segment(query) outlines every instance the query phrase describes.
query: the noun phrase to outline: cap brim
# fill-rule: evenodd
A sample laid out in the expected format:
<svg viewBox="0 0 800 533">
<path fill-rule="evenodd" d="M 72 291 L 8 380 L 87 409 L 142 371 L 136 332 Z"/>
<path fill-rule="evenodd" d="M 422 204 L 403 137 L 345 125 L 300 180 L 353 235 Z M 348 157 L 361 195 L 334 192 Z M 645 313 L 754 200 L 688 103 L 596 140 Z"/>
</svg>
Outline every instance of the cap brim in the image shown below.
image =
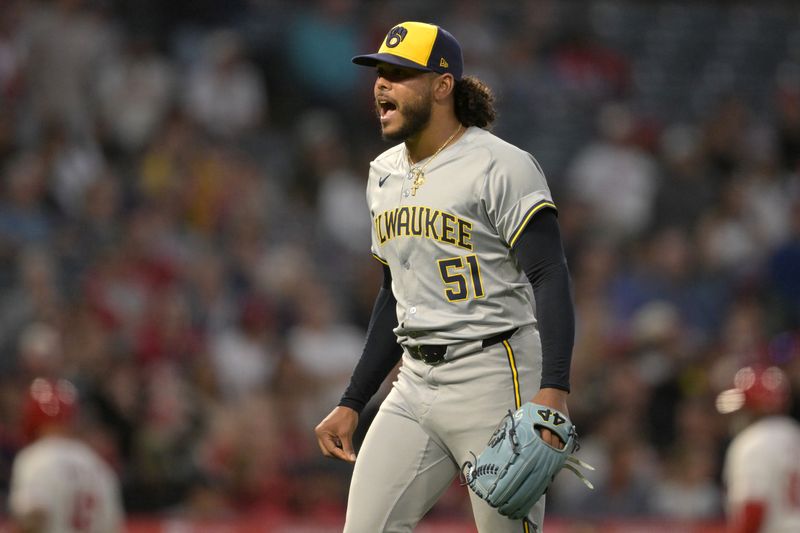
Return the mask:
<svg viewBox="0 0 800 533">
<path fill-rule="evenodd" d="M 426 66 L 392 54 L 382 53 L 376 53 L 372 54 L 360 55 L 352 58 L 352 63 L 363 66 L 373 67 L 380 63 L 385 63 L 410 68 L 422 71 L 430 72 L 433 70 Z"/>
</svg>

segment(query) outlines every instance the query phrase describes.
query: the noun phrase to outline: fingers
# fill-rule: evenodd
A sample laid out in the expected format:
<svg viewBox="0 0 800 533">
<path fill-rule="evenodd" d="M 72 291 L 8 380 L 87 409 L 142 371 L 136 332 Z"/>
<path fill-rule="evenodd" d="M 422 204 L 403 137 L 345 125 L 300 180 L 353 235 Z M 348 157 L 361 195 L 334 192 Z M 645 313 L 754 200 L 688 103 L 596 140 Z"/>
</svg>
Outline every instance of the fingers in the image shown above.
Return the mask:
<svg viewBox="0 0 800 533">
<path fill-rule="evenodd" d="M 558 435 L 546 428 L 541 428 L 541 439 L 551 446 L 557 449 L 564 449 L 565 444 Z"/>
<path fill-rule="evenodd" d="M 334 409 L 315 429 L 319 447 L 324 456 L 338 459 L 352 463 L 357 459 L 352 444 L 352 436 L 357 424 L 358 418 L 357 411 L 340 406 Z"/>
<path fill-rule="evenodd" d="M 345 436 L 341 438 L 327 430 L 318 428 L 317 432 L 318 444 L 322 453 L 325 457 L 334 458 L 347 462 L 354 463 L 356 458 L 352 444 L 351 436 Z"/>
<path fill-rule="evenodd" d="M 342 440 L 341 444 L 343 455 L 347 458 L 343 459 L 354 464 L 356 457 L 355 452 L 354 452 L 351 438 L 348 436 L 346 439 Z"/>
</svg>

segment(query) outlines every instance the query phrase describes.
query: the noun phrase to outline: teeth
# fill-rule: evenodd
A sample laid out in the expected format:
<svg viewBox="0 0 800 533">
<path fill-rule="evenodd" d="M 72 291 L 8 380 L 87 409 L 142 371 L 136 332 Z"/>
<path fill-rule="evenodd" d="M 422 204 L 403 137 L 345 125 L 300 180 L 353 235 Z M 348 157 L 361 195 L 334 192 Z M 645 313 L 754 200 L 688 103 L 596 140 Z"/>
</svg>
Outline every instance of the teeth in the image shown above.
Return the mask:
<svg viewBox="0 0 800 533">
<path fill-rule="evenodd" d="M 387 99 L 383 98 L 375 98 L 376 105 L 379 116 L 385 117 L 397 109 L 397 105 L 391 101 Z"/>
</svg>

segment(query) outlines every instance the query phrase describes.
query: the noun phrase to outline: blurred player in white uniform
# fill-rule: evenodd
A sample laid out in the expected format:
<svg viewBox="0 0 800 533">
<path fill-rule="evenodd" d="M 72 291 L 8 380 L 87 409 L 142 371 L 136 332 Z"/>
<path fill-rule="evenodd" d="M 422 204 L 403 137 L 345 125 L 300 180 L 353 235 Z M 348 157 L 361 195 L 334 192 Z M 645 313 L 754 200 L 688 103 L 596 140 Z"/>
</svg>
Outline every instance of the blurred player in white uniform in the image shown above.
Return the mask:
<svg viewBox="0 0 800 533">
<path fill-rule="evenodd" d="M 735 388 L 722 393 L 718 399 L 718 409 L 724 413 L 736 412 L 734 422 L 746 425 L 733 440 L 726 454 L 723 476 L 727 491 L 727 507 L 729 531 L 733 533 L 800 533 L 800 424 L 786 414 L 790 401 L 790 391 L 788 377 L 777 367 L 762 368 L 746 367 L 738 371 L 735 378 Z"/>
<path fill-rule="evenodd" d="M 28 392 L 24 409 L 24 431 L 29 443 L 14 459 L 9 500 L 9 508 L 18 531 L 25 533 L 113 533 L 122 531 L 123 514 L 118 481 L 110 467 L 88 446 L 71 435 L 71 427 L 75 417 L 77 397 L 75 387 L 67 381 L 37 378 L 32 383 Z"/>
</svg>

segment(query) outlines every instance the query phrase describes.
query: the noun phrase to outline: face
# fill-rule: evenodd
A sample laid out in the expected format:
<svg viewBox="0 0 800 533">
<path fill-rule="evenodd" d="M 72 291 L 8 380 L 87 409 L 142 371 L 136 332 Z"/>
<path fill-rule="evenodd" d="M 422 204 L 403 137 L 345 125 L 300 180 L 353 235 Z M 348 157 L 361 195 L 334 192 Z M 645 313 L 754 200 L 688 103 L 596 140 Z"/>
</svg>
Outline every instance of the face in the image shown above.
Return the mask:
<svg viewBox="0 0 800 533">
<path fill-rule="evenodd" d="M 422 131 L 429 123 L 432 109 L 433 99 L 431 79 L 436 75 L 427 72 L 382 63 L 377 66 L 377 77 L 374 88 L 377 115 L 380 122 L 382 135 L 385 140 L 396 141 L 404 141 Z"/>
</svg>

